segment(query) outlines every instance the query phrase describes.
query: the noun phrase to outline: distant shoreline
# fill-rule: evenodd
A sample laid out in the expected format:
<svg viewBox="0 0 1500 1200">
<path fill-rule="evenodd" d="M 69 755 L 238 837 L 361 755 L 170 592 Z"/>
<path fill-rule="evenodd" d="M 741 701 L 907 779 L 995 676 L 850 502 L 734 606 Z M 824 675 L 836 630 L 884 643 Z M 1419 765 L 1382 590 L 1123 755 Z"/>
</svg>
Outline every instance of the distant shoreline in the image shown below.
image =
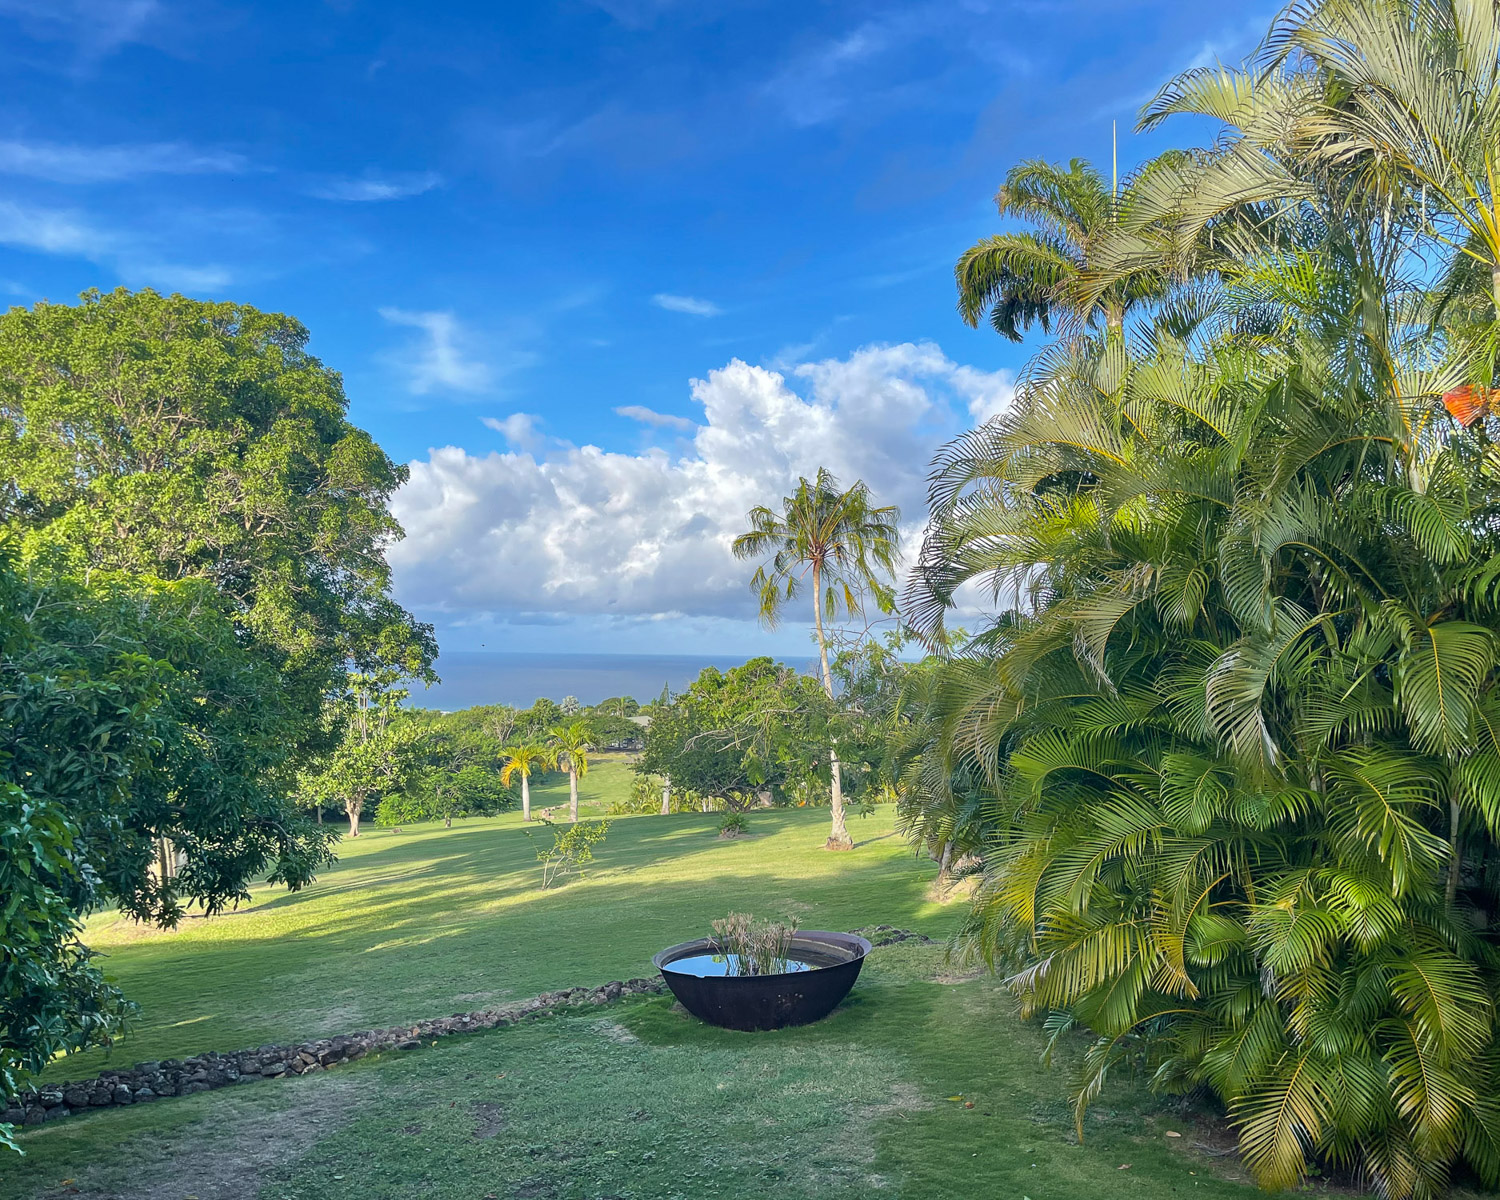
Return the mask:
<svg viewBox="0 0 1500 1200">
<path fill-rule="evenodd" d="M 560 702 L 566 696 L 575 696 L 581 704 L 591 705 L 614 696 L 629 695 L 644 703 L 657 697 L 665 684 L 675 693 L 683 690 L 710 664 L 724 671 L 757 656 L 744 654 L 706 655 L 584 654 L 520 652 L 456 651 L 441 655 L 436 667 L 444 682 L 430 689 L 413 686 L 409 702 L 414 707 L 453 710 L 484 704 L 509 704 L 525 707 L 541 696 Z M 802 654 L 777 657 L 798 670 L 810 669 L 815 659 L 812 650 Z"/>
</svg>

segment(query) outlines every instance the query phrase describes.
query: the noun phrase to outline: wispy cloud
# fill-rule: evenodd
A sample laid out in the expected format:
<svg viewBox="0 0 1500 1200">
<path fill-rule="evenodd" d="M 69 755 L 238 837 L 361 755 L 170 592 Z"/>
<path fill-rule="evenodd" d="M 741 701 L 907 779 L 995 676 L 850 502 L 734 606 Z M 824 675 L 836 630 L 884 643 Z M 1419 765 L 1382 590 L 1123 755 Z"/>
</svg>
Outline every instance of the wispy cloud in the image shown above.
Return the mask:
<svg viewBox="0 0 1500 1200">
<path fill-rule="evenodd" d="M 421 172 L 334 178 L 326 180 L 310 189 L 310 194 L 318 198 L 335 201 L 362 203 L 391 201 L 417 196 L 440 186 L 443 182 L 442 176 L 433 172 Z"/>
<path fill-rule="evenodd" d="M 154 240 L 100 226 L 84 216 L 70 211 L 26 206 L 0 200 L 0 244 L 34 252 L 78 258 L 112 267 L 128 282 L 148 284 L 170 290 L 181 289 L 207 291 L 220 290 L 233 281 L 230 271 L 220 265 L 180 263 L 162 258 Z"/>
<path fill-rule="evenodd" d="M 25 32 L 34 37 L 73 42 L 83 63 L 97 62 L 127 44 L 140 41 L 163 10 L 158 0 L 0 0 L 0 18 L 11 18 L 17 21 Z"/>
<path fill-rule="evenodd" d="M 652 303 L 661 308 L 668 311 L 704 317 L 719 316 L 723 311 L 716 303 L 696 297 L 657 292 L 652 298 Z"/>
<path fill-rule="evenodd" d="M 0 141 L 0 173 L 35 178 L 64 184 L 112 182 L 149 175 L 181 175 L 240 172 L 248 168 L 244 156 L 220 150 L 201 150 L 182 143 L 117 144 L 97 146 L 11 139 Z"/>
<path fill-rule="evenodd" d="M 408 388 L 413 394 L 422 395 L 435 391 L 479 392 L 490 386 L 492 374 L 488 364 L 467 356 L 464 347 L 466 333 L 453 313 L 442 311 L 413 311 L 383 306 L 378 312 L 384 319 L 393 324 L 415 328 L 425 334 L 395 360 L 408 375 Z"/>
<path fill-rule="evenodd" d="M 697 427 L 692 420 L 683 417 L 658 412 L 645 406 L 637 405 L 625 405 L 614 408 L 614 412 L 618 415 L 656 428 L 669 428 L 687 432 Z"/>
</svg>

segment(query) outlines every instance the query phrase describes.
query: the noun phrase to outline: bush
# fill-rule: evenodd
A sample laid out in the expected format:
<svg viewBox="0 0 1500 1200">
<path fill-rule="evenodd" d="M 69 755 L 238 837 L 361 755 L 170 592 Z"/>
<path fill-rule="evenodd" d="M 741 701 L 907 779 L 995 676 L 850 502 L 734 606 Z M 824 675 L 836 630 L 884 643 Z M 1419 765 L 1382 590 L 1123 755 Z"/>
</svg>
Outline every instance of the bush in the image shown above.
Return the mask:
<svg viewBox="0 0 1500 1200">
<path fill-rule="evenodd" d="M 555 829 L 551 846 L 538 851 L 537 857 L 542 866 L 542 886 L 545 890 L 564 877 L 574 874 L 583 875 L 583 869 L 593 858 L 593 847 L 603 842 L 611 822 L 604 820 L 580 822 L 561 829 Z"/>
<path fill-rule="evenodd" d="M 748 821 L 741 813 L 729 812 L 721 821 L 718 828 L 718 834 L 721 839 L 731 839 L 736 838 L 747 832 L 749 827 Z"/>
</svg>

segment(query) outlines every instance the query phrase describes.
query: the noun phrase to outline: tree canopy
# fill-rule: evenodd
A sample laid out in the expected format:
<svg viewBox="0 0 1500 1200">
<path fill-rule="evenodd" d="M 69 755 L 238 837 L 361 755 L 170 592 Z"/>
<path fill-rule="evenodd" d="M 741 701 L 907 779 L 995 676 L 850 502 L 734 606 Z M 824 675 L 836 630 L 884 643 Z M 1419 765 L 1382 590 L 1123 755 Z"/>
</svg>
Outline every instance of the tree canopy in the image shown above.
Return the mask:
<svg viewBox="0 0 1500 1200">
<path fill-rule="evenodd" d="M 385 547 L 401 533 L 386 504 L 407 473 L 349 420 L 341 376 L 307 353 L 308 330 L 292 318 L 241 305 L 122 290 L 85 293 L 79 305 L 44 303 L 0 314 L 0 524 L 20 532 L 23 560 L 74 572 L 102 569 L 172 579 L 200 578 L 212 582 L 265 659 L 281 672 L 281 689 L 311 716 L 345 667 L 398 667 L 408 674 L 427 674 L 436 651 L 431 632 L 390 599 Z"/>
</svg>

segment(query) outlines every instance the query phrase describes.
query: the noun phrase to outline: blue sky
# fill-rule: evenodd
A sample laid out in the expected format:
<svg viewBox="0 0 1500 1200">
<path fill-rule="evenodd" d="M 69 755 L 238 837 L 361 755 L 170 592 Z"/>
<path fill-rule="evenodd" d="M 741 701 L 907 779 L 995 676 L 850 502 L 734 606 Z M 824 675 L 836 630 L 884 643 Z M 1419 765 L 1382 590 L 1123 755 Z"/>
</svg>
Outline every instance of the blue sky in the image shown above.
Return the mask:
<svg viewBox="0 0 1500 1200">
<path fill-rule="evenodd" d="M 292 312 L 312 329 L 312 350 L 344 374 L 354 417 L 414 472 L 397 508 L 412 534 L 393 554 L 399 592 L 455 648 L 718 653 L 804 647 L 805 626 L 758 631 L 742 576 L 723 549 L 742 511 L 825 461 L 902 506 L 916 534 L 926 460 L 940 440 L 1005 405 L 1010 375 L 1029 351 L 963 326 L 954 314 L 950 265 L 966 244 L 998 227 L 990 199 L 1007 166 L 1024 157 L 1090 156 L 1108 169 L 1111 120 L 1121 122 L 1121 165 L 1203 131 L 1184 127 L 1145 139 L 1130 134 L 1136 108 L 1175 70 L 1248 51 L 1274 12 L 1263 5 L 1073 0 L 920 3 L 645 0 L 418 4 L 364 0 L 0 0 L 0 287 L 9 303 L 68 299 L 86 287 L 149 286 Z"/>
</svg>

